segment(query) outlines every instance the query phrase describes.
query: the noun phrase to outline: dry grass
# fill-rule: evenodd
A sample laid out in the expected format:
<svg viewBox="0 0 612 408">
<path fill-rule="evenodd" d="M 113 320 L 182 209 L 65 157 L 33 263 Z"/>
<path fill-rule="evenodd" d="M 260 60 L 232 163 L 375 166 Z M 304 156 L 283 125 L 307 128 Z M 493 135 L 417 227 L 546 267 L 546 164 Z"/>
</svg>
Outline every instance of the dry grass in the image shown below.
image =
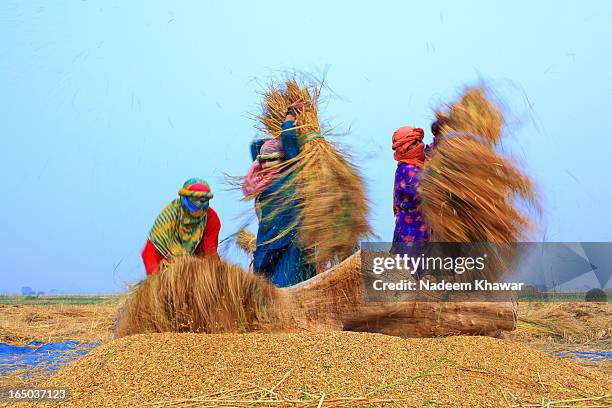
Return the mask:
<svg viewBox="0 0 612 408">
<path fill-rule="evenodd" d="M 367 333 L 333 332 L 311 333 L 245 334 L 223 334 L 203 335 L 184 333 L 167 333 L 129 336 L 104 345 L 50 379 L 43 385 L 71 387 L 72 401 L 62 405 L 67 407 L 114 406 L 287 406 L 316 407 L 320 402 L 325 407 L 340 406 L 496 406 L 503 407 L 547 401 L 581 399 L 583 406 L 610 403 L 610 397 L 604 397 L 612 384 L 608 377 L 583 368 L 572 362 L 553 357 L 513 342 L 480 337 L 455 337 L 431 339 L 407 339 Z"/>
<path fill-rule="evenodd" d="M 527 302 L 521 304 L 518 336 L 530 336 L 561 340 L 565 343 L 588 345 L 586 344 L 600 344 L 612 347 L 612 303 L 578 302 L 555 303 Z"/>
<path fill-rule="evenodd" d="M 500 107 L 493 102 L 487 95 L 487 89 L 483 86 L 467 88 L 458 102 L 449 106 L 448 113 L 443 115 L 447 118 L 442 129 L 442 133 L 454 132 L 481 136 L 490 144 L 495 144 L 500 140 L 502 133 L 502 129 L 504 122 Z"/>
<path fill-rule="evenodd" d="M 508 244 L 527 241 L 533 223 L 519 208 L 517 203 L 522 202 L 533 208 L 538 208 L 536 193 L 531 180 L 519 170 L 513 162 L 497 153 L 493 144 L 501 140 L 503 119 L 500 108 L 487 99 L 484 88 L 468 88 L 460 100 L 449 108 L 448 120 L 442 128 L 443 135 L 430 160 L 425 165 L 419 189 L 422 201 L 422 211 L 431 229 L 431 240 L 437 242 L 460 242 L 481 243 L 489 249 L 485 252 L 492 253 L 487 262 L 486 278 L 496 280 L 516 259 L 516 248 Z"/>
<path fill-rule="evenodd" d="M 256 248 L 256 236 L 248 230 L 243 228 L 238 231 L 235 239 L 236 245 L 248 255 L 252 255 Z"/>
<path fill-rule="evenodd" d="M 298 135 L 303 137 L 315 133 L 322 133 L 326 135 L 331 135 L 331 129 L 322 129 L 318 114 L 318 104 L 321 94 L 323 83 L 309 82 L 311 83 L 301 85 L 296 78 L 289 78 L 283 84 L 271 83 L 268 88 L 263 94 L 263 98 L 260 115 L 258 116 L 259 124 L 255 126 L 260 131 L 276 138 L 280 138 L 282 130 L 282 126 L 289 105 L 297 101 L 302 101 L 310 104 L 311 109 L 304 111 L 300 114 L 296 124 Z"/>
<path fill-rule="evenodd" d="M 421 189 L 423 211 L 431 227 L 434 240 L 440 242 L 480 242 L 505 243 L 522 242 L 530 223 L 527 217 L 516 208 L 515 201 L 519 197 L 534 202 L 535 196 L 530 180 L 514 167 L 512 163 L 498 155 L 486 144 L 469 136 L 454 136 L 441 141 L 432 159 L 425 168 Z"/>
<path fill-rule="evenodd" d="M 125 306 L 119 311 L 115 334 L 122 336 L 139 333 L 172 331 L 177 332 L 202 332 L 211 333 L 254 330 L 268 324 L 278 321 L 276 302 L 276 288 L 261 277 L 247 273 L 237 265 L 209 258 L 182 257 L 171 263 L 160 273 L 148 277 L 137 286 L 126 302 Z"/>
<path fill-rule="evenodd" d="M 118 296 L 103 303 L 77 306 L 61 304 L 42 306 L 11 304 L 0 304 L 0 341 L 18 345 L 22 345 L 33 340 L 48 342 L 60 341 L 68 339 L 77 340 L 83 342 L 106 342 L 112 338 L 112 318 L 123 298 Z"/>
<path fill-rule="evenodd" d="M 486 98 L 484 88 L 468 88 L 461 99 L 450 107 L 449 119 L 443 127 L 443 136 L 431 159 L 426 165 L 421 183 L 422 209 L 433 233 L 432 240 L 442 242 L 478 242 L 507 243 L 522 242 L 530 223 L 528 219 L 515 205 L 519 198 L 536 206 L 536 194 L 531 180 L 518 169 L 515 164 L 495 152 L 492 145 L 502 137 L 502 118 L 500 108 Z"/>
<path fill-rule="evenodd" d="M 512 338 L 539 349 L 551 353 L 571 353 L 575 351 L 604 351 L 609 352 L 612 348 L 612 303 L 580 302 L 552 303 L 526 302 L 520 304 L 520 315 L 517 330 L 512 333 Z M 582 360 L 582 364 L 590 366 L 604 372 L 612 373 L 612 360 L 597 362 Z"/>
<path fill-rule="evenodd" d="M 112 320 L 123 297 L 116 296 L 102 303 L 81 305 L 52 304 L 43 306 L 12 304 L 0 304 L 0 342 L 18 345 L 22 345 L 35 340 L 47 343 L 68 340 L 75 340 L 86 343 L 92 343 L 96 342 L 105 343 L 113 339 L 112 328 Z M 41 365 L 37 367 L 23 367 L 0 376 L 0 387 L 12 385 L 25 386 L 39 382 L 48 376 L 47 367 Z M 61 352 L 62 358 L 66 360 L 71 360 L 81 357 L 76 353 L 81 349 L 77 348 L 66 352 Z"/>
<path fill-rule="evenodd" d="M 293 330 L 347 330 L 376 332 L 406 337 L 417 337 L 454 334 L 497 335 L 500 330 L 511 330 L 516 324 L 515 304 L 508 302 L 454 302 L 449 305 L 432 302 L 399 302 L 395 300 L 379 302 L 372 304 L 364 300 L 360 268 L 360 252 L 315 278 L 289 288 L 276 288 L 261 277 L 248 273 L 236 265 L 194 257 L 186 257 L 168 264 L 166 269 L 142 282 L 130 296 L 125 307 L 118 314 L 116 332 L 118 336 L 140 333 L 161 332 L 167 331 L 208 333 Z"/>
<path fill-rule="evenodd" d="M 295 191 L 297 195 L 297 204 L 300 210 L 298 218 L 291 228 L 297 228 L 300 244 L 312 254 L 312 261 L 319 265 L 342 260 L 357 248 L 361 239 L 369 235 L 371 231 L 368 221 L 369 207 L 362 178 L 357 167 L 351 161 L 350 156 L 327 138 L 331 135 L 331 130 L 322 129 L 318 115 L 318 102 L 320 97 L 322 84 L 299 84 L 296 79 L 290 79 L 281 85 L 272 85 L 263 97 L 262 112 L 259 116 L 259 129 L 274 137 L 280 137 L 282 124 L 288 106 L 295 101 L 306 101 L 312 108 L 304 111 L 297 117 L 296 128 L 302 144 L 299 155 L 289 163 L 293 174 L 284 187 L 270 198 L 270 204 L 280 209 L 289 205 L 296 205 L 295 198 L 290 192 Z"/>
</svg>

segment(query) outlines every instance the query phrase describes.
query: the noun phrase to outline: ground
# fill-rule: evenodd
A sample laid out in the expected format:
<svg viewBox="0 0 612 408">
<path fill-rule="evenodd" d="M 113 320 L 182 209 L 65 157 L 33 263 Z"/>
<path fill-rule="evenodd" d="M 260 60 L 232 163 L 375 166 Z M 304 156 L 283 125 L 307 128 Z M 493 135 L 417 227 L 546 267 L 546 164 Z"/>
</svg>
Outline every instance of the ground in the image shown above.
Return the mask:
<svg viewBox="0 0 612 408">
<path fill-rule="evenodd" d="M 519 306 L 519 321 L 517 329 L 510 333 L 510 337 L 532 347 L 551 354 L 568 354 L 579 351 L 585 351 L 608 352 L 612 351 L 612 303 L 578 302 L 522 302 Z M 596 361 L 585 359 L 576 359 L 579 363 L 609 374 L 612 370 L 612 360 Z"/>
<path fill-rule="evenodd" d="M 34 340 L 48 342 L 67 340 L 76 340 L 88 343 L 92 342 L 107 343 L 113 338 L 112 331 L 113 318 L 125 298 L 120 295 L 110 296 L 20 296 L 16 297 L 0 296 L 0 342 L 21 345 Z M 507 334 L 510 339 L 550 354 L 566 354 L 568 359 L 573 359 L 572 354 L 578 351 L 600 351 L 609 352 L 612 348 L 612 303 L 562 302 L 521 302 L 520 307 L 520 317 L 517 330 Z M 37 372 L 17 371 L 0 376 L 0 387 L 35 383 L 42 378 Z M 578 363 L 607 375 L 612 371 L 611 359 L 597 361 L 586 359 L 575 359 Z"/>
</svg>

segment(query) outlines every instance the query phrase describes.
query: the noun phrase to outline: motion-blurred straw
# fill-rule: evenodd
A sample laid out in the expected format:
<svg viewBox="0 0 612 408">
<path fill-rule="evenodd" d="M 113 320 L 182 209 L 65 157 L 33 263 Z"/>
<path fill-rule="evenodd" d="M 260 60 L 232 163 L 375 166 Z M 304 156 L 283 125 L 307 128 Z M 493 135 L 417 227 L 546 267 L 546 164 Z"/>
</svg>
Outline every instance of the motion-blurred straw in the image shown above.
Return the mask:
<svg viewBox="0 0 612 408">
<path fill-rule="evenodd" d="M 291 78 L 281 85 L 272 84 L 263 96 L 262 112 L 259 117 L 259 129 L 274 137 L 280 137 L 282 123 L 289 105 L 297 101 L 302 101 L 311 108 L 303 110 L 297 118 L 296 127 L 301 143 L 300 153 L 293 161 L 291 170 L 293 174 L 286 186 L 270 198 L 278 209 L 292 201 L 291 192 L 295 191 L 298 199 L 300 210 L 298 219 L 292 227 L 298 229 L 298 238 L 302 246 L 314 255 L 312 261 L 321 264 L 338 261 L 346 257 L 358 247 L 360 240 L 372 233 L 368 223 L 369 205 L 365 193 L 364 183 L 357 167 L 351 161 L 350 156 L 327 138 L 331 134 L 331 130 L 323 130 L 318 115 L 318 104 L 323 83 L 312 83 L 300 84 L 295 78 Z"/>
<path fill-rule="evenodd" d="M 445 122 L 441 132 L 449 132 L 449 131 L 471 135 L 477 135 L 486 139 L 490 144 L 494 144 L 499 141 L 502 136 L 502 129 L 504 122 L 502 113 L 500 108 L 493 103 L 487 95 L 487 89 L 483 86 L 467 88 L 457 103 L 451 105 Z"/>
<path fill-rule="evenodd" d="M 442 129 L 442 138 L 424 169 L 420 189 L 423 214 L 431 229 L 433 242 L 445 242 L 480 243 L 498 254 L 489 260 L 488 277 L 496 279 L 516 258 L 515 246 L 509 244 L 525 241 L 533 224 L 527 215 L 520 210 L 517 204 L 520 200 L 534 208 L 538 208 L 536 194 L 532 181 L 508 159 L 501 156 L 493 149 L 502 137 L 503 116 L 500 108 L 489 99 L 484 87 L 468 88 L 458 102 L 449 107 Z"/>
<path fill-rule="evenodd" d="M 471 136 L 456 135 L 441 141 L 431 160 L 426 166 L 421 187 L 424 214 L 432 230 L 434 241 L 451 242 L 482 242 L 505 243 L 520 242 L 530 224 L 529 219 L 515 206 L 514 198 L 523 198 L 531 202 L 535 199 L 533 187 L 529 178 L 516 169 L 512 163 L 498 155 L 485 143 Z"/>
<path fill-rule="evenodd" d="M 239 266 L 211 258 L 183 257 L 170 262 L 160 273 L 148 277 L 136 287 L 117 316 L 114 333 L 118 337 L 139 333 L 172 331 L 177 332 L 201 332 L 210 333 L 251 331 L 264 325 L 278 321 L 275 288 L 261 277 L 247 273 Z"/>
</svg>

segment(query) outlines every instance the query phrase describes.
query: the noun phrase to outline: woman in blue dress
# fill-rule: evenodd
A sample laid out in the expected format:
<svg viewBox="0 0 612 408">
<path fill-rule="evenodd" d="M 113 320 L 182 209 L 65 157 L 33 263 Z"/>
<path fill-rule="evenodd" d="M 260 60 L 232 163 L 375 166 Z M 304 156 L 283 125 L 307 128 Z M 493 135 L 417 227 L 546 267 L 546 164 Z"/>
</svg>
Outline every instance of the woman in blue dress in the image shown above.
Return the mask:
<svg viewBox="0 0 612 408">
<path fill-rule="evenodd" d="M 281 287 L 291 286 L 315 276 L 316 267 L 308 261 L 308 252 L 300 247 L 297 234 L 298 206 L 299 202 L 296 196 L 295 188 L 287 183 L 293 175 L 293 163 L 289 162 L 299 154 L 300 145 L 295 123 L 300 110 L 307 108 L 303 102 L 296 102 L 289 107 L 283 123 L 280 143 L 273 139 L 254 142 L 251 147 L 254 163 L 246 178 L 243 188 L 245 195 L 254 197 L 259 223 L 253 262 L 253 272 L 266 276 L 274 285 Z"/>
</svg>

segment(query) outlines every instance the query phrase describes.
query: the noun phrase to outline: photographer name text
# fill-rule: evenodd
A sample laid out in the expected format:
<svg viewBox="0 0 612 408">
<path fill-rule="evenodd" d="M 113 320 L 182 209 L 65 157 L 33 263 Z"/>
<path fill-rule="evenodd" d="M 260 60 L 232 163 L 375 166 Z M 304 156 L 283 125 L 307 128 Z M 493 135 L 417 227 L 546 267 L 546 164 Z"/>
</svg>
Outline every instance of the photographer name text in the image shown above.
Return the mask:
<svg viewBox="0 0 612 408">
<path fill-rule="evenodd" d="M 490 282 L 486 279 L 478 280 L 471 282 L 450 282 L 442 280 L 434 282 L 426 279 L 417 281 L 411 280 L 402 280 L 394 282 L 387 282 L 379 279 L 372 282 L 373 289 L 379 291 L 414 291 L 418 290 L 431 291 L 519 291 L 523 289 L 524 283 L 514 282 Z"/>
</svg>

